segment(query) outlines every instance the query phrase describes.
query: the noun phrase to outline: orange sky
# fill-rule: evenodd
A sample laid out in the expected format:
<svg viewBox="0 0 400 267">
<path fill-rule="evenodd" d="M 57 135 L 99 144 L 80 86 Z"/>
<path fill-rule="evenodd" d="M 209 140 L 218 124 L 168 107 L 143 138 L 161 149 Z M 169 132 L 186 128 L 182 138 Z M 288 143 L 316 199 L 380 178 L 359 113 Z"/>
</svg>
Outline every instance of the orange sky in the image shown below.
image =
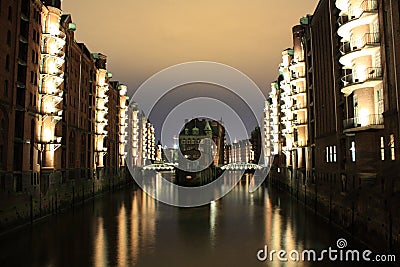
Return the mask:
<svg viewBox="0 0 400 267">
<path fill-rule="evenodd" d="M 87 0 L 81 1 L 63 0 L 63 13 L 71 13 L 74 21 L 77 25 L 77 41 L 85 42 L 92 52 L 103 52 L 109 56 L 109 69 L 114 73 L 114 77 L 134 89 L 153 74 L 172 65 L 195 60 L 220 62 L 236 68 L 248 75 L 261 87 L 269 90 L 269 83 L 277 78 L 277 66 L 280 61 L 280 52 L 291 45 L 291 27 L 298 23 L 300 17 L 313 12 L 318 0 L 204 0 L 200 1 L 186 0 Z"/>
</svg>

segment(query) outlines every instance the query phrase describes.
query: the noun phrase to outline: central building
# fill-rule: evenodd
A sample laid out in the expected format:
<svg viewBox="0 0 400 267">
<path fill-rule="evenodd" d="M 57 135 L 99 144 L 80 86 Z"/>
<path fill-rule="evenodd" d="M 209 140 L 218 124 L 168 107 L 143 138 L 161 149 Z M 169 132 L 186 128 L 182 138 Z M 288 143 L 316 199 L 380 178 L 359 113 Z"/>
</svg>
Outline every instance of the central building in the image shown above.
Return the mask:
<svg viewBox="0 0 400 267">
<path fill-rule="evenodd" d="M 215 145 L 214 149 L 216 152 L 212 159 L 208 158 L 203 158 L 207 162 L 212 162 L 212 164 L 205 170 L 198 172 L 189 172 L 179 171 L 177 174 L 177 180 L 180 185 L 195 186 L 206 184 L 214 180 L 217 176 L 217 167 L 224 164 L 225 131 L 222 121 L 217 121 L 197 118 L 190 120 L 186 120 L 183 128 L 179 136 L 179 147 L 183 156 L 187 159 L 193 161 L 199 160 L 201 156 L 200 148 L 200 144 L 203 139 L 212 139 Z M 208 151 L 204 151 L 207 156 Z"/>
</svg>

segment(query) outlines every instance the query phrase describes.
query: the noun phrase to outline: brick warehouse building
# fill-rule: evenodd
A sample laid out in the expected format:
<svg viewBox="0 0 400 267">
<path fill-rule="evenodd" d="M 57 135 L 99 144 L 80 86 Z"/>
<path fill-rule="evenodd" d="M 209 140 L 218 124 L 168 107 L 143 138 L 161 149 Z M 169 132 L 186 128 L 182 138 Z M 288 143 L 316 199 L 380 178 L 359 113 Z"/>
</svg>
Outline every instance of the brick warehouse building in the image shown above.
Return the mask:
<svg viewBox="0 0 400 267">
<path fill-rule="evenodd" d="M 398 207 L 400 178 L 399 149 L 399 69 L 399 1 L 360 0 L 321 0 L 312 16 L 301 19 L 301 23 L 293 28 L 293 49 L 284 50 L 280 78 L 275 84 L 266 108 L 271 115 L 268 142 L 275 145 L 270 150 L 277 156 L 270 176 L 272 181 L 284 185 L 299 199 L 330 220 L 340 225 L 357 237 L 377 247 L 393 249 L 400 246 L 399 211 Z M 294 114 L 289 112 L 289 120 L 283 120 L 288 114 L 280 111 L 287 109 L 287 103 L 296 107 L 297 88 L 287 88 L 282 80 L 289 79 L 282 70 L 282 66 L 291 69 L 296 68 L 295 48 L 299 46 L 298 37 L 300 37 L 305 62 L 307 125 L 307 155 L 304 162 L 299 162 L 294 154 L 295 145 L 291 150 L 286 148 L 293 140 L 294 127 L 290 123 Z M 305 173 L 298 165 L 305 163 Z M 290 73 L 292 81 L 298 73 Z M 288 61 L 284 56 L 289 56 L 291 63 L 287 66 Z M 373 235 L 365 235 L 366 231 Z"/>
<path fill-rule="evenodd" d="M 2 70 L 0 74 L 0 208 L 0 229 L 46 214 L 59 208 L 74 203 L 124 182 L 126 177 L 124 157 L 127 131 L 128 106 L 127 87 L 112 80 L 112 75 L 107 68 L 107 57 L 99 53 L 91 53 L 85 44 L 77 42 L 74 35 L 76 28 L 71 15 L 62 13 L 60 0 L 41 1 L 37 0 L 1 0 L 0 5 L 0 63 Z M 150 151 L 154 151 L 154 130 L 145 137 L 141 135 L 141 139 L 150 138 L 149 147 Z M 151 129 L 152 125 L 148 123 L 147 127 Z"/>
</svg>

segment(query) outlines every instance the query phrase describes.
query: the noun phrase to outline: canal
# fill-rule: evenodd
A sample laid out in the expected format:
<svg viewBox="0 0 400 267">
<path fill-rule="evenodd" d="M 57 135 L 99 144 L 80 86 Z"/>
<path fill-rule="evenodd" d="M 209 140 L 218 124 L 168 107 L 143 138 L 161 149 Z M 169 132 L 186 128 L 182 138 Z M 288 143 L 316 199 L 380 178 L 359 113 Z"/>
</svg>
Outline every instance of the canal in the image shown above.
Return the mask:
<svg viewBox="0 0 400 267">
<path fill-rule="evenodd" d="M 158 202 L 133 186 L 114 193 L 106 194 L 72 210 L 53 216 L 31 226 L 4 236 L 0 239 L 0 266 L 171 266 L 176 267 L 185 266 L 358 266 L 341 262 L 332 263 L 290 262 L 283 263 L 277 260 L 262 262 L 257 260 L 257 252 L 267 244 L 269 250 L 297 250 L 310 249 L 321 250 L 330 247 L 336 248 L 336 241 L 340 238 L 346 238 L 350 249 L 360 248 L 355 242 L 302 205 L 298 203 L 285 193 L 264 186 L 251 195 L 248 191 L 249 181 L 248 177 L 238 184 L 233 191 L 217 202 L 198 208 L 176 208 Z M 360 266 L 366 266 L 363 262 Z"/>
</svg>

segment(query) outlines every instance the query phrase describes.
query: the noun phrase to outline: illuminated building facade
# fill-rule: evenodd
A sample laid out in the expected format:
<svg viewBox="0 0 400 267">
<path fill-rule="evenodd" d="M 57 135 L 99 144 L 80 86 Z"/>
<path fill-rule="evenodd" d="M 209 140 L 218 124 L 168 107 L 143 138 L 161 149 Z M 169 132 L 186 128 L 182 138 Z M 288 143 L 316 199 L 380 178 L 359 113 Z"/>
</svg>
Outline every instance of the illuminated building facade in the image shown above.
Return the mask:
<svg viewBox="0 0 400 267">
<path fill-rule="evenodd" d="M 130 162 L 126 162 L 131 166 L 140 166 L 142 155 L 139 151 L 140 151 L 140 146 L 139 148 L 140 143 L 141 133 L 139 127 L 139 111 L 137 103 L 133 102 L 130 105 L 127 111 L 128 113 L 128 135 L 127 137 L 128 145 L 124 151 L 129 154 Z"/>
<path fill-rule="evenodd" d="M 128 89 L 126 85 L 120 85 L 119 88 L 119 106 L 118 104 L 119 112 L 119 152 L 118 165 L 120 168 L 125 166 L 125 157 L 127 153 L 125 151 L 125 147 L 128 141 L 127 142 L 128 128 L 128 112 L 129 98 L 127 95 Z"/>
<path fill-rule="evenodd" d="M 63 137 L 61 143 L 61 158 L 60 165 L 55 168 L 61 170 L 61 183 L 80 178 L 93 178 L 93 173 L 94 163 L 93 159 L 94 155 L 94 131 L 92 125 L 95 118 L 95 113 L 93 109 L 93 99 L 95 95 L 95 87 L 94 78 L 95 68 L 92 56 L 88 49 L 84 44 L 76 42 L 74 33 L 76 29 L 76 25 L 72 21 L 71 15 L 65 13 L 61 18 L 61 23 L 64 29 L 66 29 L 65 70 L 69 75 L 65 75 L 64 86 L 63 109 L 63 115 L 61 124 Z"/>
<path fill-rule="evenodd" d="M 261 139 L 262 137 L 263 147 L 262 145 L 264 160 L 264 164 L 267 165 L 273 160 L 273 153 L 272 155 L 273 149 L 272 138 L 270 138 L 272 130 L 271 108 L 271 104 L 272 104 L 270 100 L 266 100 L 268 101 L 265 101 L 264 113 Z"/>
<path fill-rule="evenodd" d="M 252 163 L 254 159 L 254 152 L 252 148 L 252 144 L 251 144 L 250 140 L 239 140 L 241 141 L 234 140 L 234 142 L 230 145 L 229 145 L 227 149 L 229 150 L 229 163 Z"/>
<path fill-rule="evenodd" d="M 108 134 L 107 128 L 108 122 L 108 105 L 109 98 L 108 94 L 109 88 L 109 79 L 107 69 L 107 57 L 102 54 L 92 54 L 95 60 L 96 68 L 95 80 L 96 86 L 96 96 L 94 105 L 96 110 L 95 125 L 95 160 L 98 177 L 101 175 L 101 170 L 105 167 L 104 158 L 107 153 L 108 149 L 106 144 L 105 139 Z"/>
<path fill-rule="evenodd" d="M 114 185 L 125 182 L 125 150 L 127 127 L 127 87 L 117 82 L 110 82 L 111 76 L 107 68 L 107 57 L 101 53 L 92 54 L 84 44 L 75 40 L 76 27 L 70 15 L 62 13 L 60 0 L 44 1 L 33 0 L 27 1 L 4 1 L 0 2 L 1 43 L 0 64 L 5 67 L 0 72 L 0 82 L 2 86 L 0 92 L 0 195 L 22 205 L 16 206 L 17 212 L 10 206 L 0 206 L 4 214 L 0 218 L 0 227 L 18 220 L 31 218 L 45 214 L 56 207 L 67 206 L 79 199 L 83 199 Z M 154 131 L 150 128 L 151 144 L 154 144 Z M 28 203 L 31 196 L 32 206 Z"/>
<path fill-rule="evenodd" d="M 299 25 L 293 27 L 293 49 L 288 49 L 283 52 L 283 60 L 279 67 L 280 75 L 277 82 L 273 83 L 268 104 L 271 134 L 267 135 L 272 153 L 276 155 L 270 177 L 273 181 L 287 185 L 295 196 L 320 213 L 358 237 L 373 244 L 394 248 L 399 246 L 398 237 L 400 230 L 398 223 L 400 216 L 395 205 L 399 200 L 400 181 L 399 146 L 399 70 L 400 40 L 399 1 L 361 0 L 321 0 L 313 14 L 301 19 Z M 365 236 L 365 229 L 375 232 L 374 236 Z M 289 79 L 291 88 L 287 88 Z"/>
</svg>

